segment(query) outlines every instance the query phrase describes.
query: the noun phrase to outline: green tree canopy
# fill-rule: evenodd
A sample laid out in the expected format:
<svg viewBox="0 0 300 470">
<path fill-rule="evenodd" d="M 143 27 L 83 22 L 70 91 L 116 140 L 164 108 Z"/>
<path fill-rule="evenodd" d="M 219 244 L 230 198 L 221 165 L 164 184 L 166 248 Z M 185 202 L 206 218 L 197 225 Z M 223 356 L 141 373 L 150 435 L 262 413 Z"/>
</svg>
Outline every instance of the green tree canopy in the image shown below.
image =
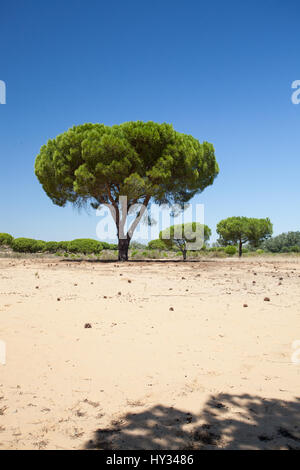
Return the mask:
<svg viewBox="0 0 300 470">
<path fill-rule="evenodd" d="M 159 239 L 153 239 L 155 240 L 151 240 L 148 244 L 148 249 L 155 250 L 166 250 L 168 248 L 166 244 L 165 244 L 163 240 Z"/>
<path fill-rule="evenodd" d="M 14 239 L 10 234 L 4 233 L 0 233 L 0 245 L 6 245 L 10 246 L 12 243 Z"/>
<path fill-rule="evenodd" d="M 116 224 L 116 230 L 119 241 L 119 259 L 127 259 L 130 240 L 145 209 L 140 210 L 126 234 L 124 230 L 127 213 L 138 202 L 146 208 L 150 201 L 157 203 L 183 204 L 212 184 L 219 171 L 215 157 L 213 145 L 207 142 L 201 143 L 191 136 L 176 132 L 170 124 L 161 124 L 137 121 L 109 127 L 102 124 L 85 124 L 74 127 L 52 140 L 42 147 L 35 163 L 35 172 L 46 193 L 56 205 L 63 206 L 68 202 L 78 205 L 89 203 L 96 209 L 103 204 L 108 204 Z M 127 196 L 127 207 L 120 207 L 119 196 Z"/>
<path fill-rule="evenodd" d="M 170 227 L 160 232 L 159 237 L 170 250 L 175 246 L 181 250 L 183 254 L 183 259 L 186 260 L 186 254 L 188 249 L 201 249 L 204 243 L 209 240 L 211 235 L 211 231 L 209 227 L 200 223 L 192 222 L 193 223 L 178 224 Z"/>
<path fill-rule="evenodd" d="M 230 217 L 219 222 L 217 226 L 217 232 L 220 236 L 219 242 L 223 245 L 239 244 L 239 256 L 242 256 L 242 244 L 248 242 L 254 247 L 258 247 L 260 243 L 270 237 L 273 231 L 273 227 L 269 218 L 262 219 L 242 217 Z"/>
<path fill-rule="evenodd" d="M 263 248 L 274 253 L 279 252 L 300 251 L 300 231 L 296 232 L 291 232 L 283 233 L 275 237 L 270 238 L 263 243 Z"/>
</svg>

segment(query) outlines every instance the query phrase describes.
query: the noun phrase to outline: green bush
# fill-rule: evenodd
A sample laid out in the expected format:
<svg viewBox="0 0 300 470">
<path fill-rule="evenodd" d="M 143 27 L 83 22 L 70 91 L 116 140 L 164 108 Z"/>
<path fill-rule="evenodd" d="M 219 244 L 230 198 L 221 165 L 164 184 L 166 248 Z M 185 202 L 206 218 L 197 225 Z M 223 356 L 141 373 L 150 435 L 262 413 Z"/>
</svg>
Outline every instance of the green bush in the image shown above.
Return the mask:
<svg viewBox="0 0 300 470">
<path fill-rule="evenodd" d="M 0 245 L 4 245 L 11 246 L 12 243 L 14 239 L 10 234 L 4 233 L 0 233 Z"/>
<path fill-rule="evenodd" d="M 166 246 L 163 240 L 160 239 L 156 239 L 151 241 L 148 243 L 148 249 L 153 250 L 158 250 L 163 251 L 161 250 L 166 250 Z"/>
<path fill-rule="evenodd" d="M 59 242 L 53 241 L 48 241 L 50 242 L 45 242 L 45 244 L 44 251 L 47 252 L 51 253 L 55 253 L 59 251 Z"/>
<path fill-rule="evenodd" d="M 300 247 L 299 245 L 295 245 L 295 246 L 290 247 L 290 252 L 292 252 L 299 253 L 300 251 Z"/>
<path fill-rule="evenodd" d="M 110 244 L 106 242 L 102 241 L 101 242 L 102 248 L 103 250 L 107 250 L 110 249 Z"/>
<path fill-rule="evenodd" d="M 118 250 L 118 246 L 117 244 L 113 244 L 106 242 L 102 241 L 100 242 L 102 246 L 103 251 L 104 250 Z"/>
<path fill-rule="evenodd" d="M 46 242 L 42 240 L 36 240 L 36 248 L 37 252 L 41 252 L 45 251 Z"/>
<path fill-rule="evenodd" d="M 296 246 L 300 246 L 300 231 L 296 232 L 291 232 L 283 233 L 264 242 L 262 246 L 265 250 L 275 253 L 285 253 L 289 251 Z"/>
<path fill-rule="evenodd" d="M 208 250 L 206 251 L 213 252 L 223 252 L 225 251 L 225 247 L 211 247 L 206 249 Z"/>
<path fill-rule="evenodd" d="M 229 246 L 226 247 L 225 250 L 224 250 L 227 255 L 231 255 L 231 256 L 236 254 L 237 250 L 238 249 L 234 246 L 229 245 Z"/>
<path fill-rule="evenodd" d="M 72 253 L 77 253 L 90 254 L 94 253 L 97 254 L 101 252 L 102 250 L 102 243 L 98 241 L 91 239 L 77 239 L 68 243 L 68 251 Z"/>
<path fill-rule="evenodd" d="M 137 241 L 132 241 L 130 244 L 130 248 L 139 250 L 146 249 L 147 247 L 147 246 Z"/>
<path fill-rule="evenodd" d="M 257 249 L 256 252 L 258 254 L 263 254 L 264 252 L 264 250 L 262 249 Z"/>
<path fill-rule="evenodd" d="M 18 239 L 14 239 L 11 246 L 15 252 L 30 253 L 35 253 L 44 251 L 46 244 L 46 242 L 40 240 L 36 240 L 28 238 L 16 238 Z"/>
<path fill-rule="evenodd" d="M 69 247 L 69 243 L 71 242 L 65 241 L 61 241 L 59 242 L 58 243 L 58 250 L 67 251 L 68 251 Z"/>
</svg>

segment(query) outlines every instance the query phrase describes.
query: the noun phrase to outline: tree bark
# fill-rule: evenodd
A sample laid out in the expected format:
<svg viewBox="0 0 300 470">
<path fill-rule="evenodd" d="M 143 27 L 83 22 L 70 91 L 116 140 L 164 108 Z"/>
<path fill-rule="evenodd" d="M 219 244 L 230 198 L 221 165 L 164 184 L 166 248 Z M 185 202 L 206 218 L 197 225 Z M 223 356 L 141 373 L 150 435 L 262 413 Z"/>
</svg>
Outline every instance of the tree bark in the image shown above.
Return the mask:
<svg viewBox="0 0 300 470">
<path fill-rule="evenodd" d="M 132 224 L 127 233 L 127 237 L 123 238 L 124 237 L 124 229 L 127 217 L 128 211 L 133 206 L 137 203 L 131 204 L 126 206 L 123 202 L 122 211 L 117 205 L 115 209 L 116 211 L 116 216 L 115 221 L 117 229 L 118 237 L 119 241 L 118 242 L 119 255 L 118 256 L 119 261 L 128 261 L 128 251 L 131 239 L 135 230 L 141 219 L 147 207 L 150 200 L 150 196 L 146 196 L 142 204 L 142 206 L 138 214 Z M 123 237 L 120 238 L 122 233 Z"/>
<path fill-rule="evenodd" d="M 242 255 L 242 240 L 240 240 L 239 243 L 239 257 L 243 256 Z"/>
<path fill-rule="evenodd" d="M 187 250 L 184 249 L 183 252 L 183 260 L 186 261 L 187 254 Z"/>
<path fill-rule="evenodd" d="M 119 239 L 118 246 L 118 260 L 121 261 L 128 261 L 128 251 L 130 242 L 130 238 L 128 237 L 124 239 Z"/>
</svg>

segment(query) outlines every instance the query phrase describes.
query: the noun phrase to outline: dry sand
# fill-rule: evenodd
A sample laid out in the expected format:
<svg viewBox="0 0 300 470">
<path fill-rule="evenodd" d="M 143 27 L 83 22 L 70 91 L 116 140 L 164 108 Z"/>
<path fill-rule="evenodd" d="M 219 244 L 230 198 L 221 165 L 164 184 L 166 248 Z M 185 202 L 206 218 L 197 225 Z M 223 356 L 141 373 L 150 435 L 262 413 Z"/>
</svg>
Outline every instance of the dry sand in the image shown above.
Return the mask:
<svg viewBox="0 0 300 470">
<path fill-rule="evenodd" d="M 256 259 L 232 259 L 191 262 L 131 262 L 127 263 L 79 262 L 44 260 L 0 260 L 0 337 L 7 345 L 6 365 L 0 365 L 0 449 L 227 449 L 300 449 L 300 366 L 291 361 L 293 341 L 300 339 L 300 258 Z M 88 322 L 92 328 L 84 328 Z"/>
</svg>

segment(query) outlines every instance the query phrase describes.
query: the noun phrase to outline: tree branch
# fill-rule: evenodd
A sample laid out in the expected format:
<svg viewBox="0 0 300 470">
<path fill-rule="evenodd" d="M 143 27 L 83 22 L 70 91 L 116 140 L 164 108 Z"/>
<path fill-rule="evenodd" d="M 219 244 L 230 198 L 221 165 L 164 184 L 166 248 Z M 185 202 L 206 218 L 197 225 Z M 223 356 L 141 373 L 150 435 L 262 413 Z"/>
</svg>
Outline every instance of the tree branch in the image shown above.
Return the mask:
<svg viewBox="0 0 300 470">
<path fill-rule="evenodd" d="M 131 239 L 135 229 L 136 229 L 137 226 L 141 219 L 141 218 L 145 212 L 146 209 L 151 198 L 151 196 L 146 196 L 143 202 L 142 207 L 136 218 L 133 222 L 129 230 L 128 231 L 128 235 L 130 238 Z"/>
<path fill-rule="evenodd" d="M 115 199 L 114 199 L 112 195 L 111 190 L 108 184 L 105 184 L 105 188 L 106 187 L 109 199 L 114 207 L 118 204 L 117 203 Z"/>
</svg>

